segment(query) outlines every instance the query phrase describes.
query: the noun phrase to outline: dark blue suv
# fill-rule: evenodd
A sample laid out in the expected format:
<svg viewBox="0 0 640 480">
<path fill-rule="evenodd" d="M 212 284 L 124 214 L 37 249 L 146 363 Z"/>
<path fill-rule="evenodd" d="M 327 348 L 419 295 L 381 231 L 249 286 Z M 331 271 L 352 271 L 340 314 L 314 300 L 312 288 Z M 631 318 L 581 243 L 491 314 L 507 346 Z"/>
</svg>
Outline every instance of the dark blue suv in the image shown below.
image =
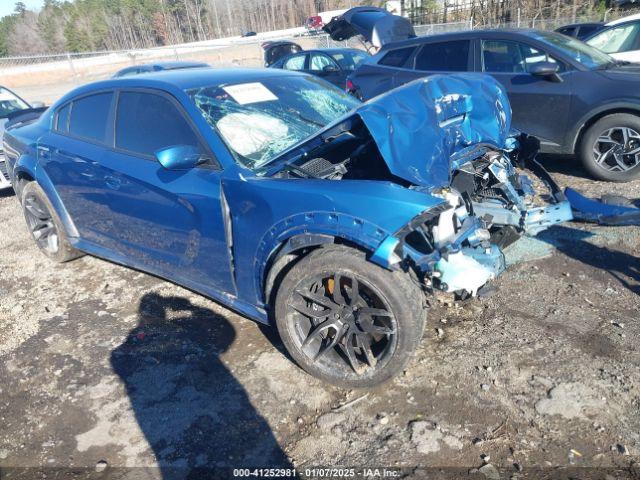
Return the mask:
<svg viewBox="0 0 640 480">
<path fill-rule="evenodd" d="M 505 86 L 513 111 L 513 127 L 539 137 L 544 152 L 579 155 L 586 169 L 596 178 L 611 181 L 628 181 L 640 176 L 640 67 L 619 61 L 575 39 L 557 33 L 532 30 L 487 30 L 461 32 L 416 38 L 385 44 L 377 54 L 359 67 L 347 80 L 350 92 L 360 98 L 366 100 L 420 77 L 461 72 L 486 72 Z"/>
</svg>

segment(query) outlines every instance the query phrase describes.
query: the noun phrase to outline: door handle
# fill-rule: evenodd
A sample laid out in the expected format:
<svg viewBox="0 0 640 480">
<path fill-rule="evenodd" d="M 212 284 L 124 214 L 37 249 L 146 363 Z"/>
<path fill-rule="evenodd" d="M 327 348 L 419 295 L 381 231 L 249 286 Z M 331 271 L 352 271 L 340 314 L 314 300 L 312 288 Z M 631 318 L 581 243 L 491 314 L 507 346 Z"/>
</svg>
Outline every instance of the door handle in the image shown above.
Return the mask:
<svg viewBox="0 0 640 480">
<path fill-rule="evenodd" d="M 116 177 L 108 175 L 109 176 L 105 176 L 105 182 L 107 187 L 113 190 L 117 190 L 120 188 L 122 183 L 120 179 Z"/>
</svg>

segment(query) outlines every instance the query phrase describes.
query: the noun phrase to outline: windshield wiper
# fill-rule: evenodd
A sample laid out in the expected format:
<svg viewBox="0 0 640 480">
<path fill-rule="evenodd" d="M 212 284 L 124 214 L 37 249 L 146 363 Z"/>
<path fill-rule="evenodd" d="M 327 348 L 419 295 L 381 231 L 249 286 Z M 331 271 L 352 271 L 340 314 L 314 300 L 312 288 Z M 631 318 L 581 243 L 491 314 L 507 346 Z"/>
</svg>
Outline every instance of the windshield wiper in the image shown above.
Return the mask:
<svg viewBox="0 0 640 480">
<path fill-rule="evenodd" d="M 291 107 L 290 106 L 287 110 L 287 111 L 294 114 L 299 118 L 304 121 L 315 125 L 321 128 L 325 128 L 325 124 L 319 122 L 308 117 L 307 117 L 298 110 Z"/>
</svg>

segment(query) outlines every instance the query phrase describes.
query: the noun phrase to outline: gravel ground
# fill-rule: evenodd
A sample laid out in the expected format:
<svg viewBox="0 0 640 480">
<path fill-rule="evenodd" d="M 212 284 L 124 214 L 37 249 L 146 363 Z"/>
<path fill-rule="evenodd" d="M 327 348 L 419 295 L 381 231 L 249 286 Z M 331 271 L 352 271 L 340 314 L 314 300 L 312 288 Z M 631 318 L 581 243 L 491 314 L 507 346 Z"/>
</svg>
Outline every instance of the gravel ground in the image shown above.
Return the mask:
<svg viewBox="0 0 640 480">
<path fill-rule="evenodd" d="M 640 354 L 638 350 L 640 293 L 640 228 L 609 228 L 570 223 L 523 241 L 508 253 L 513 264 L 495 283 L 495 295 L 458 303 L 445 296 L 435 299 L 422 345 L 405 372 L 389 384 L 370 391 L 345 391 L 325 385 L 302 372 L 284 355 L 274 330 L 258 325 L 201 296 L 151 276 L 87 256 L 62 266 L 48 262 L 29 239 L 17 200 L 7 192 L 0 199 L 0 467 L 56 467 L 127 472 L 117 467 L 151 467 L 144 478 L 178 478 L 187 474 L 185 467 L 309 466 L 401 466 L 407 476 L 421 478 L 424 470 L 454 477 L 470 472 L 480 478 L 538 477 L 578 468 L 578 478 L 638 478 L 640 454 Z M 584 178 L 574 163 L 552 158 L 545 160 L 558 181 L 596 196 L 611 191 L 640 199 L 640 181 L 623 185 L 598 183 Z M 36 473 L 28 470 L 12 470 L 28 477 Z"/>
</svg>

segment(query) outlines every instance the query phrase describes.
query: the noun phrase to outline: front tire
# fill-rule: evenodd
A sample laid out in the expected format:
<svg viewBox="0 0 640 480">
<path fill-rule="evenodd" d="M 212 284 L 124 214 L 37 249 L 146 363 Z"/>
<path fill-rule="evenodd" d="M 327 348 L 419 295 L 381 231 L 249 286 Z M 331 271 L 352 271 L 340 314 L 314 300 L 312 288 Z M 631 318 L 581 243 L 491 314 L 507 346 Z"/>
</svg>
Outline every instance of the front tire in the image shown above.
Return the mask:
<svg viewBox="0 0 640 480">
<path fill-rule="evenodd" d="M 602 118 L 593 124 L 585 133 L 581 141 L 579 152 L 581 160 L 586 170 L 596 179 L 617 182 L 627 182 L 640 177 L 640 117 L 630 114 L 613 114 Z"/>
<path fill-rule="evenodd" d="M 35 182 L 30 182 L 23 187 L 21 194 L 21 202 L 26 223 L 32 237 L 39 249 L 52 260 L 59 263 L 63 263 L 79 257 L 81 253 L 70 245 L 63 226 L 56 212 L 41 187 Z"/>
<path fill-rule="evenodd" d="M 307 372 L 329 383 L 348 388 L 372 387 L 388 380 L 398 373 L 407 363 L 421 339 L 425 323 L 424 294 L 405 272 L 387 270 L 367 261 L 363 252 L 340 245 L 331 245 L 314 251 L 297 263 L 285 276 L 276 294 L 275 309 L 276 322 L 281 339 L 294 360 Z"/>
</svg>

